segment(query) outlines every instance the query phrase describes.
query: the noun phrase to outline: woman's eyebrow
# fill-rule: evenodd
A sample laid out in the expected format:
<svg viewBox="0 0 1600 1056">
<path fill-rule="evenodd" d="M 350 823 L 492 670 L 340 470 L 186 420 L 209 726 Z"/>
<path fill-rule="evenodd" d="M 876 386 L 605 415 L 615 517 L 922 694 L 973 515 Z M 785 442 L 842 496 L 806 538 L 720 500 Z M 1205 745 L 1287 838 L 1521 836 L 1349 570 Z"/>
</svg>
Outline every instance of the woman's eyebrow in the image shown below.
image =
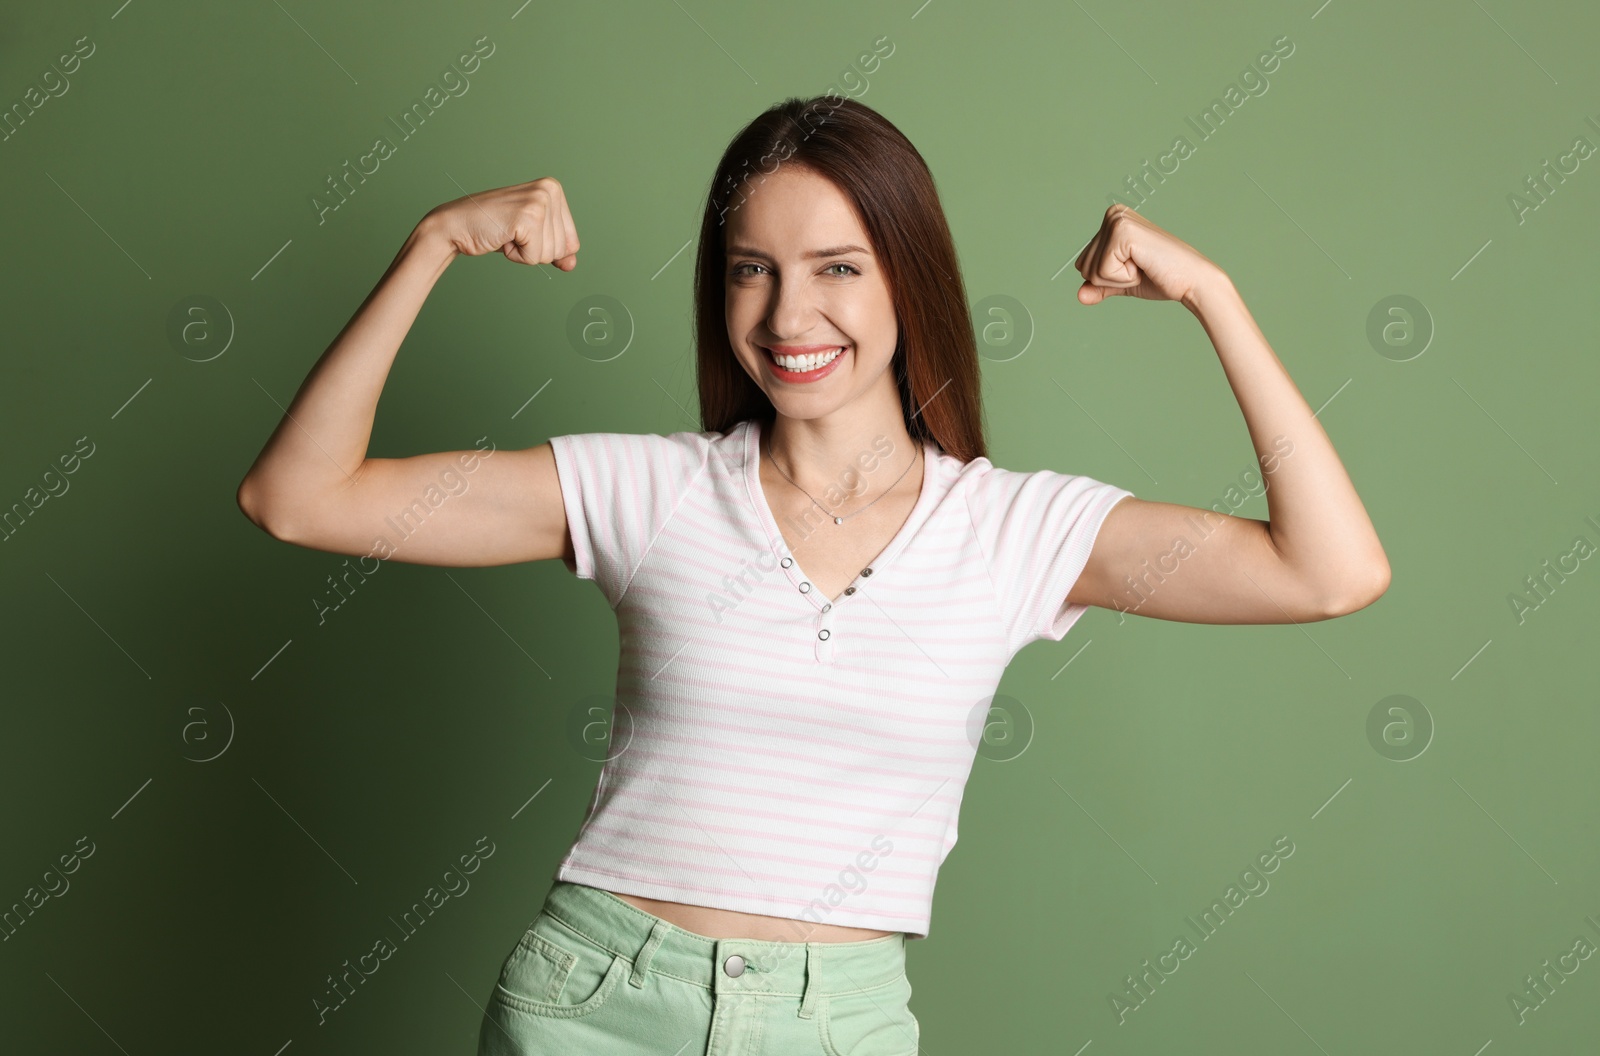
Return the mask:
<svg viewBox="0 0 1600 1056">
<path fill-rule="evenodd" d="M 870 250 L 854 244 L 847 244 L 838 246 L 813 250 L 803 254 L 803 258 L 810 259 L 845 255 L 853 253 L 871 256 Z M 726 253 L 730 255 L 755 256 L 770 260 L 776 259 L 756 248 L 742 245 L 727 246 Z"/>
</svg>

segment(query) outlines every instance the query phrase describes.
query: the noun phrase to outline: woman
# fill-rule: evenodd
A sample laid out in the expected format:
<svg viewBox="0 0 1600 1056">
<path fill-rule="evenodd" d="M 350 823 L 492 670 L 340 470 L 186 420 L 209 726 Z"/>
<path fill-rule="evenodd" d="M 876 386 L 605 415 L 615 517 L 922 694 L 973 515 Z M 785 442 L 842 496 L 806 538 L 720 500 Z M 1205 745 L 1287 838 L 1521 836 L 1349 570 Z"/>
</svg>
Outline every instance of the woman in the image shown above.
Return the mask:
<svg viewBox="0 0 1600 1056">
<path fill-rule="evenodd" d="M 958 808 L 995 687 L 1013 654 L 1032 640 L 1060 640 L 1090 605 L 1207 624 L 1313 621 L 1359 610 L 1386 590 L 1385 553 L 1333 448 L 1223 272 L 1196 250 L 1117 205 L 1076 260 L 1086 306 L 1115 295 L 1182 302 L 1212 339 L 1271 484 L 1269 523 L 1150 500 L 1081 475 L 1000 470 L 985 457 L 975 340 L 953 243 L 924 159 L 890 122 L 855 100 L 822 97 L 775 105 L 739 133 L 722 157 L 704 213 L 695 278 L 701 432 L 573 434 L 481 460 L 473 483 L 388 556 L 420 564 L 483 566 L 560 557 L 577 576 L 595 581 L 618 616 L 621 641 L 616 720 L 630 736 L 604 767 L 586 818 L 535 921 L 505 961 L 482 1023 L 479 1053 L 916 1053 L 919 1031 L 904 970 L 905 941 L 927 936 L 936 871 L 955 842 Z M 409 502 L 463 453 L 370 459 L 365 453 L 383 380 L 430 287 L 456 255 L 501 252 L 513 262 L 576 268 L 579 240 L 561 185 L 547 178 L 457 199 L 425 215 L 371 295 L 315 368 L 238 491 L 241 509 L 278 539 L 337 553 L 366 554 L 384 516 Z"/>
</svg>

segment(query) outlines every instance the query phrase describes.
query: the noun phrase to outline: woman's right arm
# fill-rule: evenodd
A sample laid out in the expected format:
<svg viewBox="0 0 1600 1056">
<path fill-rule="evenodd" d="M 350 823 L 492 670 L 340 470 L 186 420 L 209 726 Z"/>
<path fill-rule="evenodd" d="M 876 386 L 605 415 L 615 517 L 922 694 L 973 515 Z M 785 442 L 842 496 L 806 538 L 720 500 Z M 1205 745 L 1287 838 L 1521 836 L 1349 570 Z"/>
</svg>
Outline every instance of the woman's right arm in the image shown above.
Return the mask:
<svg viewBox="0 0 1600 1056">
<path fill-rule="evenodd" d="M 318 361 L 237 490 L 237 501 L 244 515 L 275 538 L 310 548 L 352 555 L 375 555 L 423 565 L 482 566 L 573 556 L 552 449 L 548 443 L 520 450 L 438 452 L 402 458 L 368 458 L 367 449 L 379 396 L 399 348 L 436 281 L 458 254 L 477 255 L 498 250 L 517 264 L 552 263 L 568 272 L 576 266 L 577 236 L 562 189 L 555 179 L 546 178 L 461 198 L 430 211 L 413 230 L 371 293 Z M 393 550 L 374 549 L 383 538 Z"/>
</svg>

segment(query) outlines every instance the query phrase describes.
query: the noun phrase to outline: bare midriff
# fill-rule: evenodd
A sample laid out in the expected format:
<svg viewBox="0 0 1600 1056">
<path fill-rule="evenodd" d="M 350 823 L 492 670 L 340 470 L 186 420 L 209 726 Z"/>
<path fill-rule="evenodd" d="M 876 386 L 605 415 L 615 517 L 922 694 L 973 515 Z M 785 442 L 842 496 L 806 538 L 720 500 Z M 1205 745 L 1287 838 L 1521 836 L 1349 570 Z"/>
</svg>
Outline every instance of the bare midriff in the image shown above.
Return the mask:
<svg viewBox="0 0 1600 1056">
<path fill-rule="evenodd" d="M 821 923 L 658 900 L 610 891 L 616 897 L 687 931 L 710 938 L 746 938 L 761 941 L 786 942 L 853 942 L 888 937 L 896 932 Z"/>
</svg>

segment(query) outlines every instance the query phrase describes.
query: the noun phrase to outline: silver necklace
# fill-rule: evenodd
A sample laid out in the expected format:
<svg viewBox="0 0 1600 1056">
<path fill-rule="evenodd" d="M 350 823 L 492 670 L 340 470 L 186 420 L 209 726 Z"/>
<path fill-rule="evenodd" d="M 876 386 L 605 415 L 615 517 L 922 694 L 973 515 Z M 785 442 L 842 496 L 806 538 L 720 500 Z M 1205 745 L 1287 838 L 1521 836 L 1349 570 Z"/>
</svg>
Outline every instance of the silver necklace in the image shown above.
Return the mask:
<svg viewBox="0 0 1600 1056">
<path fill-rule="evenodd" d="M 785 474 L 772 457 L 769 449 L 768 456 L 775 469 L 790 483 L 807 495 L 816 507 L 832 518 L 835 524 L 841 524 L 847 519 L 855 516 L 869 507 L 891 491 L 917 462 L 917 454 L 914 450 L 913 460 L 893 483 L 884 492 L 860 509 L 841 517 L 831 513 L 823 507 L 807 492 Z"/>
</svg>

